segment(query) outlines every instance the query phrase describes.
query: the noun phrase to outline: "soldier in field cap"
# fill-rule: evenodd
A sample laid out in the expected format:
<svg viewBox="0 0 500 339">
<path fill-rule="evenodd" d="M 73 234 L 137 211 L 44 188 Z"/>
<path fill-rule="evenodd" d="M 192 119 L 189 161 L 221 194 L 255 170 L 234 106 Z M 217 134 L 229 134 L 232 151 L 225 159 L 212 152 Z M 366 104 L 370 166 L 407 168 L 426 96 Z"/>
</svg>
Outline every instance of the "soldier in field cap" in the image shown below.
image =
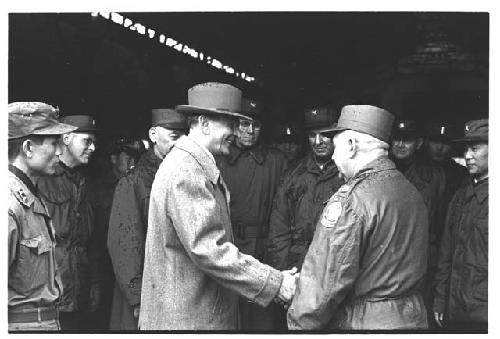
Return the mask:
<svg viewBox="0 0 500 339">
<path fill-rule="evenodd" d="M 8 187 L 8 325 L 9 331 L 43 331 L 60 330 L 57 307 L 63 291 L 60 273 L 56 263 L 55 250 L 56 238 L 50 214 L 36 187 L 37 182 L 41 177 L 53 175 L 61 153 L 59 138 L 60 134 L 72 132 L 76 127 L 57 122 L 58 110 L 47 104 L 39 102 L 15 102 L 8 105 L 8 158 L 9 162 Z"/>
<path fill-rule="evenodd" d="M 94 214 L 90 199 L 88 178 L 83 173 L 82 166 L 86 166 L 95 150 L 96 134 L 96 125 L 94 117 L 89 115 L 69 115 L 60 117 L 60 121 L 75 126 L 77 130 L 61 135 L 62 153 L 59 157 L 60 163 L 54 176 L 45 177 L 38 181 L 37 186 L 41 196 L 47 204 L 48 209 L 52 217 L 56 233 L 57 245 L 55 250 L 57 263 L 60 270 L 64 288 L 64 293 L 58 305 L 62 330 L 77 331 L 87 331 L 92 328 L 91 313 L 96 310 L 100 300 L 100 288 L 101 280 L 98 253 L 90 250 L 91 238 L 95 228 Z"/>
<path fill-rule="evenodd" d="M 366 105 L 343 106 L 337 126 L 324 132 L 334 139 L 335 149 L 333 159 L 346 181 L 328 201 L 318 221 L 313 239 L 302 266 L 295 296 L 288 311 L 288 328 L 296 330 L 319 330 L 330 329 L 353 330 L 427 329 L 427 316 L 420 288 L 426 274 L 427 232 L 428 222 L 425 204 L 416 188 L 397 170 L 395 165 L 388 157 L 389 142 L 394 118 L 392 114 L 378 107 Z"/>
<path fill-rule="evenodd" d="M 238 302 L 240 295 L 262 306 L 266 306 L 275 299 L 290 301 L 295 288 L 295 278 L 293 272 L 281 272 L 240 251 L 233 241 L 234 235 L 230 217 L 230 193 L 215 160 L 215 155 L 230 155 L 230 148 L 235 143 L 234 128 L 239 119 L 254 120 L 243 112 L 241 103 L 242 91 L 228 84 L 210 82 L 196 85 L 188 90 L 188 105 L 178 105 L 175 110 L 188 117 L 189 134 L 179 139 L 160 165 L 151 189 L 145 250 L 144 268 L 142 282 L 139 328 L 143 330 L 235 330 L 239 328 Z"/>
<path fill-rule="evenodd" d="M 463 147 L 466 164 L 469 175 L 462 183 L 450 202 L 440 248 L 437 271 L 434 283 L 434 318 L 439 325 L 451 330 L 473 331 L 480 333 L 487 333 L 488 327 L 488 228 L 489 174 L 488 167 L 489 123 L 488 118 L 466 122 L 463 137 L 454 141 Z"/>
<path fill-rule="evenodd" d="M 147 229 L 150 192 L 155 175 L 162 161 L 179 138 L 187 133 L 188 127 L 185 116 L 169 108 L 154 108 L 152 112 L 152 123 L 149 132 L 152 147 L 141 156 L 134 168 L 119 180 L 115 190 L 110 214 L 107 241 L 108 248 L 116 278 L 113 295 L 112 310 L 109 326 L 109 330 L 137 330 L 138 315 L 139 317 L 145 238 Z"/>
</svg>

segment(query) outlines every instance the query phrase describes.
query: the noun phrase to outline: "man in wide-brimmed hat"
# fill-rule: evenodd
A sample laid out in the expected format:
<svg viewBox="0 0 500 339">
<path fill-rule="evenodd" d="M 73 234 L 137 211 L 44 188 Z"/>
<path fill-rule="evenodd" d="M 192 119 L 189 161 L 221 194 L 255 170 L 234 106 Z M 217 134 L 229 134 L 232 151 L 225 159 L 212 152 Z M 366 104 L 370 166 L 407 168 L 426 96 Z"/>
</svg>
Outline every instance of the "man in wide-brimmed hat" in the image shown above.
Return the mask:
<svg viewBox="0 0 500 339">
<path fill-rule="evenodd" d="M 388 157 L 388 152 L 391 129 L 394 118 L 392 114 L 378 107 L 366 105 L 343 106 L 337 127 L 323 133 L 334 137 L 335 148 L 333 158 L 346 181 L 328 201 L 318 221 L 312 242 L 303 263 L 295 296 L 288 311 L 288 325 L 289 329 L 306 330 L 339 329 L 344 330 L 376 330 L 427 329 L 427 318 L 420 287 L 426 273 L 427 223 L 426 207 L 417 189 L 397 170 L 395 165 Z"/>
<path fill-rule="evenodd" d="M 464 147 L 464 156 L 470 177 L 466 178 L 450 202 L 440 248 L 438 264 L 434 284 L 434 316 L 437 323 L 449 329 L 486 333 L 488 329 L 488 215 L 489 187 L 488 154 L 489 124 L 488 119 L 468 121 L 465 125 L 464 137 L 455 141 Z"/>
<path fill-rule="evenodd" d="M 177 106 L 175 110 L 187 116 L 190 127 L 189 134 L 180 138 L 160 166 L 152 186 L 148 220 L 139 322 L 139 328 L 145 330 L 238 330 L 238 300 L 239 294 L 265 307 L 275 298 L 285 301 L 291 300 L 295 286 L 295 278 L 291 272 L 281 272 L 261 263 L 252 256 L 241 253 L 233 243 L 234 238 L 229 213 L 229 192 L 213 156 L 229 154 L 229 148 L 234 142 L 234 125 L 237 118 L 251 119 L 241 113 L 241 91 L 230 85 L 218 83 L 203 83 L 188 90 L 188 105 Z"/>
<path fill-rule="evenodd" d="M 87 331 L 91 329 L 89 313 L 97 308 L 99 302 L 100 292 L 99 259 L 96 253 L 89 253 L 90 239 L 95 228 L 94 215 L 89 195 L 88 179 L 82 172 L 80 166 L 87 165 L 95 150 L 96 132 L 95 119 L 89 115 L 68 115 L 61 118 L 61 122 L 77 127 L 75 131 L 61 135 L 61 141 L 63 150 L 60 156 L 60 163 L 54 176 L 41 178 L 37 184 L 41 196 L 47 204 L 48 209 L 52 218 L 57 238 L 56 255 L 57 264 L 60 270 L 64 288 L 62 299 L 58 305 L 62 330 L 79 331 Z"/>
<path fill-rule="evenodd" d="M 43 331 L 60 330 L 57 308 L 57 304 L 63 291 L 60 273 L 57 266 L 54 250 L 56 241 L 51 218 L 44 202 L 40 197 L 36 188 L 36 181 L 43 176 L 53 175 L 61 153 L 59 138 L 60 134 L 72 132 L 76 127 L 57 122 L 58 110 L 47 104 L 39 102 L 15 102 L 8 105 L 8 155 L 9 161 L 8 188 L 8 331 Z"/>
<path fill-rule="evenodd" d="M 332 138 L 323 133 L 336 126 L 338 114 L 333 107 L 315 107 L 304 110 L 305 126 L 307 130 L 310 150 L 309 154 L 288 170 L 277 192 L 269 224 L 268 257 L 270 265 L 278 269 L 289 269 L 293 267 L 300 269 L 314 234 L 318 218 L 324 208 L 324 204 L 339 188 L 344 182 L 339 176 L 339 172 L 332 158 L 334 147 Z M 286 318 L 284 314 L 280 317 L 280 311 L 276 311 L 276 323 L 279 328 L 286 328 Z"/>
<path fill-rule="evenodd" d="M 149 137 L 151 141 L 152 147 L 142 155 L 137 164 L 117 183 L 112 203 L 107 240 L 108 248 L 116 278 L 113 296 L 113 301 L 111 317 L 109 325 L 109 330 L 138 330 L 137 324 L 139 315 L 144 254 L 145 237 L 148 223 L 148 212 L 151 187 L 156 173 L 163 159 L 172 148 L 177 139 L 187 133 L 188 127 L 185 116 L 172 109 L 164 108 L 157 108 L 152 110 L 152 126 L 149 130 Z"/>
<path fill-rule="evenodd" d="M 252 119 L 239 118 L 234 130 L 235 136 L 235 143 L 231 145 L 229 156 L 215 157 L 222 176 L 231 194 L 230 214 L 234 235 L 234 242 L 241 252 L 248 254 L 260 260 L 264 260 L 266 249 L 266 240 L 268 232 L 269 219 L 275 194 L 282 175 L 286 166 L 286 159 L 283 153 L 260 142 L 264 109 L 260 101 L 242 98 L 242 112 Z M 242 297 L 240 301 L 241 323 L 241 330 L 269 330 L 273 329 L 272 317 L 269 308 L 264 309 Z"/>
</svg>

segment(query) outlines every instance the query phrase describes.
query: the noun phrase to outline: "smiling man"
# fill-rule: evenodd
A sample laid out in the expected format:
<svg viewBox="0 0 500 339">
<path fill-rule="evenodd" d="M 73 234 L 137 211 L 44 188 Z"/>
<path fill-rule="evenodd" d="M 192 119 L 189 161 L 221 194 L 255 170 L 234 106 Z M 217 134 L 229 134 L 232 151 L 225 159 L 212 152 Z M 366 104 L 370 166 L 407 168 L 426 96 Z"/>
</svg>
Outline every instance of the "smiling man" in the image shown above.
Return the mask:
<svg viewBox="0 0 500 339">
<path fill-rule="evenodd" d="M 187 116 L 190 127 L 189 134 L 180 138 L 165 158 L 159 168 L 152 186 L 148 219 L 139 322 L 140 330 L 235 330 L 239 328 L 238 313 L 239 294 L 265 307 L 274 299 L 289 302 L 295 290 L 295 278 L 291 272 L 281 272 L 260 262 L 252 256 L 244 254 L 232 243 L 234 239 L 229 210 L 230 206 L 229 191 L 215 161 L 214 155 L 229 155 L 234 139 L 234 124 L 239 119 L 249 120 L 250 117 L 238 113 L 241 109 L 241 91 L 230 85 L 218 83 L 203 83 L 188 90 L 188 105 L 177 106 L 176 111 Z"/>
<path fill-rule="evenodd" d="M 63 150 L 60 156 L 60 163 L 54 176 L 41 178 L 37 184 L 40 194 L 46 203 L 53 220 L 57 241 L 57 245 L 55 250 L 57 263 L 60 270 L 64 288 L 64 293 L 58 305 L 62 330 L 79 331 L 89 331 L 92 327 L 89 323 L 88 312 L 93 311 L 98 306 L 100 277 L 98 276 L 99 258 L 95 258 L 88 250 L 91 236 L 94 230 L 94 212 L 89 197 L 89 190 L 88 181 L 81 171 L 79 167 L 87 164 L 95 150 L 96 132 L 95 121 L 93 117 L 88 115 L 71 115 L 62 117 L 59 121 L 78 127 L 74 132 L 61 135 L 61 142 Z"/>
<path fill-rule="evenodd" d="M 439 325 L 453 330 L 475 331 L 486 333 L 488 326 L 488 203 L 489 199 L 488 142 L 489 124 L 488 119 L 468 121 L 465 126 L 465 134 L 463 138 L 455 141 L 464 146 L 464 155 L 470 176 L 462 184 L 450 202 L 439 255 L 438 268 L 435 278 L 434 301 L 434 318 Z"/>
</svg>

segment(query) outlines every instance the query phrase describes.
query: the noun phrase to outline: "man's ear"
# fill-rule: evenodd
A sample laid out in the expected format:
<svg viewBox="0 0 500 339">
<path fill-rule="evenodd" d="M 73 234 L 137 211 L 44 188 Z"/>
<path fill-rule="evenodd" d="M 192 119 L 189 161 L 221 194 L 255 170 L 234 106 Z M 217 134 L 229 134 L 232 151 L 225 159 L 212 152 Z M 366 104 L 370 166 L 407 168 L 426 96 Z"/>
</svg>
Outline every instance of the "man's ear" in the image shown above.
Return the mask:
<svg viewBox="0 0 500 339">
<path fill-rule="evenodd" d="M 117 161 L 118 157 L 119 156 L 115 154 L 111 154 L 113 155 L 110 155 L 110 160 L 113 165 L 115 165 Z"/>
<path fill-rule="evenodd" d="M 62 142 L 65 146 L 68 146 L 70 143 L 73 137 L 73 134 L 71 133 L 66 133 L 68 134 L 63 134 L 61 138 Z"/>
<path fill-rule="evenodd" d="M 209 119 L 205 116 L 198 116 L 198 122 L 199 124 L 202 128 L 202 132 L 207 135 L 211 133 L 208 132 L 210 131 L 209 126 Z"/>
<path fill-rule="evenodd" d="M 353 138 L 349 138 L 347 141 L 348 145 L 348 150 L 349 158 L 354 158 L 357 152 L 358 147 L 357 144 L 357 140 Z"/>
<path fill-rule="evenodd" d="M 157 132 L 155 127 L 151 127 L 148 132 L 149 138 L 154 145 L 157 141 Z"/>
<path fill-rule="evenodd" d="M 29 138 L 22 143 L 22 151 L 26 156 L 27 158 L 31 158 L 33 154 L 33 148 L 32 150 L 33 144 L 32 142 Z"/>
</svg>

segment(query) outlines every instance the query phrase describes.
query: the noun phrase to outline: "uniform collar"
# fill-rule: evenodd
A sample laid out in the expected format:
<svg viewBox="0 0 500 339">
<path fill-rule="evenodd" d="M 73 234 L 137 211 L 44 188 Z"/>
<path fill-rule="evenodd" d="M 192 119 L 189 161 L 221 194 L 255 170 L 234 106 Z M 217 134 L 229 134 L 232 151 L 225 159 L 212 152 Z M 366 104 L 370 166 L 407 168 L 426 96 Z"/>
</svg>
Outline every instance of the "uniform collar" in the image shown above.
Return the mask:
<svg viewBox="0 0 500 339">
<path fill-rule="evenodd" d="M 394 162 L 387 157 L 381 157 L 374 160 L 367 164 L 358 171 L 358 173 L 352 178 L 355 178 L 361 175 L 372 173 L 389 170 L 394 169 L 396 169 L 396 166 Z"/>
<path fill-rule="evenodd" d="M 257 145 L 256 146 L 244 149 L 241 149 L 235 145 L 230 145 L 230 155 L 228 156 L 228 160 L 229 164 L 234 165 L 237 161 L 242 155 L 248 155 L 255 160 L 257 164 L 262 165 L 265 160 L 267 153 L 265 149 Z"/>
<path fill-rule="evenodd" d="M 149 149 L 151 150 L 146 151 L 140 158 L 137 165 L 138 166 L 154 167 L 154 168 L 158 169 L 163 159 L 159 158 L 154 152 L 153 149 Z"/>
<path fill-rule="evenodd" d="M 175 143 L 175 147 L 187 152 L 192 155 L 205 171 L 209 179 L 213 184 L 217 184 L 220 175 L 220 171 L 217 167 L 214 157 L 204 146 L 200 144 L 192 138 L 188 136 L 183 136 Z"/>
<path fill-rule="evenodd" d="M 33 212 L 44 215 L 50 219 L 50 216 L 45 205 L 41 199 L 36 195 L 35 195 L 31 189 L 34 188 L 33 184 L 29 178 L 21 171 L 14 166 L 13 165 L 14 169 L 11 169 L 11 165 L 9 165 L 10 176 L 9 185 L 9 190 L 20 203 L 26 207 L 30 209 L 33 204 Z M 29 188 L 30 182 L 33 187 Z M 22 178 L 24 174 L 25 178 Z"/>
<path fill-rule="evenodd" d="M 9 163 L 8 167 L 10 172 L 14 174 L 26 187 L 34 196 L 38 196 L 38 191 L 36 187 L 31 180 L 25 173 L 15 166 Z"/>
<path fill-rule="evenodd" d="M 471 182 L 474 194 L 475 194 L 479 202 L 481 203 L 488 197 L 489 193 L 489 179 L 488 177 L 484 179 L 476 183 L 475 184 L 474 179 L 471 179 Z"/>
<path fill-rule="evenodd" d="M 324 167 L 322 171 L 314 159 L 314 156 L 311 154 L 309 154 L 306 163 L 307 171 L 314 174 L 320 174 L 332 172 L 337 174 L 338 170 L 333 160 L 330 160 L 324 164 Z"/>
</svg>

